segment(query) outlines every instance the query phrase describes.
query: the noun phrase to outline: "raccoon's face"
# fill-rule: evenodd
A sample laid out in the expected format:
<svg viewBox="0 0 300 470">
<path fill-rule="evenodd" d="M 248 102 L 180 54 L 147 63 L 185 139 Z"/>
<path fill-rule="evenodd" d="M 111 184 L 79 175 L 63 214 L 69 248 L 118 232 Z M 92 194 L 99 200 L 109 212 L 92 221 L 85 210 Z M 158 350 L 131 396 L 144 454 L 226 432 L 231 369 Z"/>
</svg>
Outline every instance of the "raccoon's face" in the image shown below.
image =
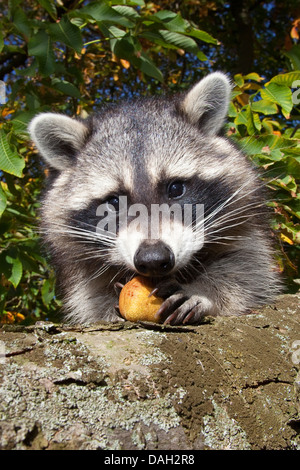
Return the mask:
<svg viewBox="0 0 300 470">
<path fill-rule="evenodd" d="M 212 224 L 221 211 L 228 206 L 233 215 L 240 197 L 244 197 L 245 173 L 245 163 L 238 151 L 225 139 L 217 137 L 226 116 L 230 95 L 230 86 L 226 77 L 219 73 L 214 73 L 202 80 L 182 99 L 167 101 L 153 99 L 124 105 L 82 122 L 73 120 L 65 116 L 48 113 L 37 116 L 30 125 L 31 135 L 43 157 L 56 174 L 44 202 L 43 214 L 48 241 L 63 254 L 90 265 L 97 277 L 104 273 L 107 268 L 113 266 L 120 272 L 137 272 L 143 275 L 156 277 L 169 275 L 184 269 L 209 241 L 205 229 L 205 223 L 214 228 L 214 241 L 219 230 L 229 238 L 225 226 L 229 226 L 230 215 L 222 212 L 217 225 Z M 246 177 L 250 181 L 252 177 L 250 173 Z M 236 231 L 240 223 L 234 223 Z"/>
</svg>

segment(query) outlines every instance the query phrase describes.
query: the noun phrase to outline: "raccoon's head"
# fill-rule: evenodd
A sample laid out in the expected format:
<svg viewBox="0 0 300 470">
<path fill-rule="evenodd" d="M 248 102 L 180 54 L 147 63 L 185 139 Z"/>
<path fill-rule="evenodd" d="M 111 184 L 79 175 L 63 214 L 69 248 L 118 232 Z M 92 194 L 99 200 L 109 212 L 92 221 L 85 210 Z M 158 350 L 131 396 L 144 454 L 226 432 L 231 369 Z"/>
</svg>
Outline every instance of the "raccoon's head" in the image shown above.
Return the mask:
<svg viewBox="0 0 300 470">
<path fill-rule="evenodd" d="M 175 273 L 186 267 L 207 242 L 204 220 L 211 224 L 221 206 L 226 207 L 226 200 L 234 211 L 234 193 L 238 194 L 245 181 L 245 164 L 239 152 L 225 139 L 219 136 L 227 113 L 231 89 L 229 81 L 225 75 L 217 72 L 206 77 L 183 96 L 164 100 L 152 98 L 110 107 L 102 113 L 81 121 L 57 114 L 45 113 L 34 118 L 29 127 L 32 138 L 45 161 L 55 172 L 55 178 L 45 198 L 43 212 L 48 240 L 60 255 L 88 263 L 95 272 L 95 276 L 104 274 L 106 267 L 114 266 L 120 271 L 127 270 L 149 276 L 163 276 Z M 222 212 L 223 222 L 229 222 Z M 252 179 L 250 172 L 246 179 Z"/>
</svg>

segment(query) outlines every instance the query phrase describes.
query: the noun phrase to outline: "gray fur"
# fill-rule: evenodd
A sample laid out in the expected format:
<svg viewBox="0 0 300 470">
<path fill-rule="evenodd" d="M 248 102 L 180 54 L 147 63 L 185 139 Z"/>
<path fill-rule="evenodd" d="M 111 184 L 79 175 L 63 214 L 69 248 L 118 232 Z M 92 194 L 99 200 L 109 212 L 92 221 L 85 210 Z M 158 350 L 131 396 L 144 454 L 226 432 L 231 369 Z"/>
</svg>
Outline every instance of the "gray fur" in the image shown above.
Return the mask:
<svg viewBox="0 0 300 470">
<path fill-rule="evenodd" d="M 108 237 L 101 240 L 95 234 L 95 206 L 115 195 L 127 195 L 131 204 L 141 203 L 148 207 L 166 202 L 165 186 L 170 182 L 184 180 L 186 191 L 180 201 L 203 203 L 208 209 L 204 226 L 204 247 L 200 246 L 191 228 L 175 225 L 167 229 L 162 227 L 161 243 L 167 245 L 175 256 L 175 266 L 169 274 L 155 279 L 158 292 L 166 299 L 161 312 L 162 318 L 171 323 L 199 323 L 204 315 L 238 315 L 271 301 L 279 290 L 278 277 L 273 265 L 273 252 L 269 238 L 263 191 L 256 172 L 241 152 L 219 133 L 227 112 L 230 96 L 230 84 L 226 76 L 218 72 L 208 76 L 183 96 L 163 99 L 151 98 L 113 106 L 81 122 L 63 116 L 49 113 L 38 115 L 30 125 L 30 133 L 42 156 L 54 172 L 44 197 L 42 207 L 42 230 L 55 266 L 65 303 L 66 317 L 70 322 L 88 322 L 100 320 L 116 321 L 120 319 L 114 308 L 118 300 L 114 288 L 115 281 L 124 283 L 136 273 L 134 257 L 142 242 L 148 239 L 148 234 L 136 230 L 120 231 L 114 239 Z"/>
<path fill-rule="evenodd" d="M 216 135 L 222 127 L 226 116 L 231 93 L 231 88 L 230 83 L 224 74 L 217 72 L 208 76 L 201 81 L 194 87 L 183 101 L 182 106 L 183 111 L 187 114 L 191 123 L 196 124 L 201 120 L 201 131 L 207 135 Z"/>
<path fill-rule="evenodd" d="M 32 139 L 36 144 L 38 149 L 48 164 L 56 169 L 61 171 L 72 164 L 72 153 L 80 150 L 88 135 L 88 130 L 85 125 L 66 116 L 50 113 L 44 113 L 35 117 L 30 124 L 29 129 Z"/>
</svg>

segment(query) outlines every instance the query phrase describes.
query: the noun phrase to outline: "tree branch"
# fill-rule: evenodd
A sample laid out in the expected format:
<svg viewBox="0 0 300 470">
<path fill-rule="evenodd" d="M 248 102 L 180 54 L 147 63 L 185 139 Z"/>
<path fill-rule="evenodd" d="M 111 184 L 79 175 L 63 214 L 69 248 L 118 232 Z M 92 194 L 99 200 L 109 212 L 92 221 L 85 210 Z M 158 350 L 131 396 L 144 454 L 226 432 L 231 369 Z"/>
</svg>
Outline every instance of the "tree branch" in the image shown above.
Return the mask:
<svg viewBox="0 0 300 470">
<path fill-rule="evenodd" d="M 231 0 L 231 9 L 233 17 L 236 23 L 238 40 L 237 43 L 237 52 L 238 56 L 237 67 L 237 72 L 245 74 L 251 72 L 253 65 L 254 57 L 253 36 L 253 32 L 252 21 L 250 13 L 250 7 L 247 0 Z"/>
</svg>

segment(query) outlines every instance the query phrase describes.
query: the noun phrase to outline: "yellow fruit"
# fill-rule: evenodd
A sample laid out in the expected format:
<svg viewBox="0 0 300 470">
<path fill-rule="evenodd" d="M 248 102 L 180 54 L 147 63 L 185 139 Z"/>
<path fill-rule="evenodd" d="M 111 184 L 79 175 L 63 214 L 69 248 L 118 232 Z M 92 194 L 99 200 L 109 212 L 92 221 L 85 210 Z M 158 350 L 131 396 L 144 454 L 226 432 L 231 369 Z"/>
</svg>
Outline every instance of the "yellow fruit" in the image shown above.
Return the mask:
<svg viewBox="0 0 300 470">
<path fill-rule="evenodd" d="M 149 321 L 159 323 L 159 319 L 155 319 L 155 315 L 164 300 L 154 295 L 149 296 L 154 287 L 148 279 L 140 276 L 135 277 L 125 285 L 121 291 L 119 299 L 119 309 L 121 314 L 125 319 L 133 322 L 142 321 Z"/>
</svg>

